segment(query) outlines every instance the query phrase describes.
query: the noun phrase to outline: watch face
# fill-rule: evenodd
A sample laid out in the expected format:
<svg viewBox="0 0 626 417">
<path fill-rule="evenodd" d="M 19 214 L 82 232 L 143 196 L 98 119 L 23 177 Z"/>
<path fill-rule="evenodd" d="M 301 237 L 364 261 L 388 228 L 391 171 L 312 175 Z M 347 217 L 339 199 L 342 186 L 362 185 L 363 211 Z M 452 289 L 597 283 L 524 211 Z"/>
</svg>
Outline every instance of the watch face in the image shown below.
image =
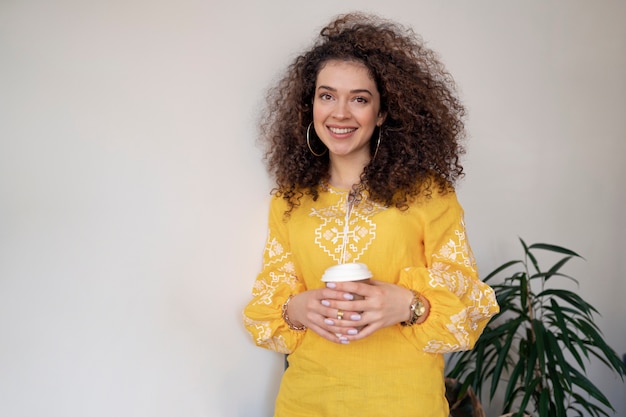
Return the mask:
<svg viewBox="0 0 626 417">
<path fill-rule="evenodd" d="M 426 308 L 424 304 L 420 301 L 419 299 L 415 306 L 415 313 L 418 317 L 422 316 L 425 312 Z"/>
<path fill-rule="evenodd" d="M 426 306 L 422 300 L 419 294 L 413 291 L 414 297 L 412 303 L 410 306 L 410 310 L 412 313 L 410 319 L 407 321 L 399 323 L 403 326 L 410 326 L 416 323 L 426 312 Z"/>
</svg>

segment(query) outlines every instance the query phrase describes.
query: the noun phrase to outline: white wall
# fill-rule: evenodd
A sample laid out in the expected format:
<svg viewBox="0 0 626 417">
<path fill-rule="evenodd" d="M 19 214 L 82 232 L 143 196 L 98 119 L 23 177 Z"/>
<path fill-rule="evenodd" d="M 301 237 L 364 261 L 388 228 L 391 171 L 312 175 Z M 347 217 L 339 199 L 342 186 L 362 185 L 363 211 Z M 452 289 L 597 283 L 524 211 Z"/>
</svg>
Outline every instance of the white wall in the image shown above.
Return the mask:
<svg viewBox="0 0 626 417">
<path fill-rule="evenodd" d="M 254 143 L 256 120 L 263 93 L 284 66 L 334 14 L 362 7 L 412 25 L 439 53 L 459 83 L 470 112 L 467 176 L 459 188 L 479 266 L 484 272 L 519 253 L 517 238 L 560 244 L 579 251 L 587 260 L 573 263 L 569 272 L 581 279 L 580 293 L 601 310 L 600 324 L 610 344 L 620 353 L 626 352 L 626 310 L 624 188 L 626 81 L 626 3 L 617 1 L 416 1 L 332 1 L 149 1 L 145 0 L 69 1 L 0 1 L 0 416 L 270 416 L 281 368 L 281 356 L 254 347 L 240 324 L 240 313 L 260 264 L 270 184 Z M 594 364 L 588 373 L 612 401 L 619 416 L 626 415 L 626 385 Z"/>
</svg>

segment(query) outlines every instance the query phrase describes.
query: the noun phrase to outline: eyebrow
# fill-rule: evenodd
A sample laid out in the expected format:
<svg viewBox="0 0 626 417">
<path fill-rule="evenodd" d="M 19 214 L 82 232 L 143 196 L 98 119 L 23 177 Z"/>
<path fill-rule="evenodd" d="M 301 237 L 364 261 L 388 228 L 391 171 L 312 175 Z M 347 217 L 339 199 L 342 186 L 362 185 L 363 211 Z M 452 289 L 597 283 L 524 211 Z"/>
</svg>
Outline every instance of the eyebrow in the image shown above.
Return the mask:
<svg viewBox="0 0 626 417">
<path fill-rule="evenodd" d="M 370 90 L 366 89 L 354 89 L 349 91 L 352 94 L 366 93 L 370 95 L 370 96 L 374 96 L 373 95 Z M 336 93 L 337 89 L 329 86 L 321 85 L 317 88 L 319 89 L 317 90 L 324 89 L 328 90 Z"/>
</svg>

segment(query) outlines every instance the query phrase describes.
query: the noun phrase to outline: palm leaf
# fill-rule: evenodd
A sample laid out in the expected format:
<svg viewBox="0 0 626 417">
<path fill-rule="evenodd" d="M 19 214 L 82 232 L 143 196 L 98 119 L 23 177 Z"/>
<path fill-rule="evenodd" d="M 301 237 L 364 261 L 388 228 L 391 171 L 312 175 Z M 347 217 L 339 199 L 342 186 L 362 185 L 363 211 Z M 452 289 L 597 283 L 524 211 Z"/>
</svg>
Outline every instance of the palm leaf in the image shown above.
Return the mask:
<svg viewBox="0 0 626 417">
<path fill-rule="evenodd" d="M 537 249 L 545 250 L 549 251 L 568 255 L 584 259 L 584 258 L 575 252 L 571 250 L 557 245 L 540 243 L 536 243 L 528 246 L 528 250 Z"/>
<path fill-rule="evenodd" d="M 498 274 L 502 271 L 516 264 L 522 263 L 522 261 L 520 260 L 514 260 L 506 263 L 497 268 L 485 277 L 484 276 L 483 280 L 485 283 Z"/>
<path fill-rule="evenodd" d="M 537 272 L 540 272 L 540 270 L 538 262 L 536 258 L 532 253 L 524 241 L 520 237 L 520 243 L 521 241 L 523 247 L 525 256 L 529 259 L 531 260 L 533 266 Z M 524 265 L 527 266 L 527 264 Z"/>
<path fill-rule="evenodd" d="M 589 379 L 583 374 L 579 372 L 575 369 L 571 367 L 571 371 L 573 378 L 574 384 L 581 388 L 581 389 L 604 405 L 612 410 L 613 409 L 609 401 Z"/>
<path fill-rule="evenodd" d="M 561 347 L 558 342 L 557 338 L 550 332 L 546 332 L 546 350 L 549 352 L 551 360 L 549 362 L 554 365 L 558 365 L 561 370 L 561 374 L 564 379 L 564 383 L 566 383 L 567 387 L 572 387 L 572 381 L 568 371 L 570 367 L 569 362 L 565 358 L 562 351 Z"/>
<path fill-rule="evenodd" d="M 577 393 L 573 393 L 572 396 L 576 404 L 580 405 L 586 412 L 580 415 L 586 416 L 589 415 L 599 416 L 602 415 L 610 417 L 606 410 L 599 406 L 591 402 L 585 397 Z"/>
<path fill-rule="evenodd" d="M 511 373 L 507 385 L 504 396 L 505 399 L 510 399 L 514 398 L 512 394 L 515 388 L 519 386 L 518 382 L 521 378 L 524 366 L 524 362 L 520 360 L 516 364 Z M 493 396 L 490 397 L 492 400 Z"/>
<path fill-rule="evenodd" d="M 597 313 L 597 311 L 594 307 L 583 300 L 579 295 L 567 290 L 553 289 L 547 289 L 537 294 L 537 298 L 549 297 L 550 296 L 556 297 L 561 299 L 585 314 L 588 317 L 592 318 L 592 313 Z"/>
<path fill-rule="evenodd" d="M 506 361 L 509 356 L 509 352 L 513 341 L 516 334 L 516 330 L 523 321 L 523 318 L 518 318 L 507 323 L 506 339 L 502 348 L 498 350 L 497 357 L 497 361 L 493 369 L 493 373 L 491 375 L 491 381 L 490 398 L 494 397 L 503 369 L 507 365 Z"/>
<path fill-rule="evenodd" d="M 524 395 L 520 404 L 519 411 L 522 412 L 526 412 L 526 410 L 530 401 L 537 392 L 537 388 L 540 384 L 542 382 L 541 378 L 534 378 L 530 383 L 526 385 L 526 389 Z"/>
</svg>

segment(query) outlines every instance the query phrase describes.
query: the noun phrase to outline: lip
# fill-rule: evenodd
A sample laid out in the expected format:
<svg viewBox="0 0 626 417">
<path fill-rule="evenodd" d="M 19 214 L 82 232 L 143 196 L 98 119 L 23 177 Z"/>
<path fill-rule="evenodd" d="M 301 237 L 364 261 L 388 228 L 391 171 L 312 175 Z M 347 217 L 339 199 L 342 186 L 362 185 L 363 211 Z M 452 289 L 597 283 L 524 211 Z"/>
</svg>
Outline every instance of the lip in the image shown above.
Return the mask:
<svg viewBox="0 0 626 417">
<path fill-rule="evenodd" d="M 346 137 L 351 135 L 355 132 L 356 132 L 358 128 L 357 127 L 347 126 L 327 126 L 327 129 L 333 137 Z"/>
</svg>

